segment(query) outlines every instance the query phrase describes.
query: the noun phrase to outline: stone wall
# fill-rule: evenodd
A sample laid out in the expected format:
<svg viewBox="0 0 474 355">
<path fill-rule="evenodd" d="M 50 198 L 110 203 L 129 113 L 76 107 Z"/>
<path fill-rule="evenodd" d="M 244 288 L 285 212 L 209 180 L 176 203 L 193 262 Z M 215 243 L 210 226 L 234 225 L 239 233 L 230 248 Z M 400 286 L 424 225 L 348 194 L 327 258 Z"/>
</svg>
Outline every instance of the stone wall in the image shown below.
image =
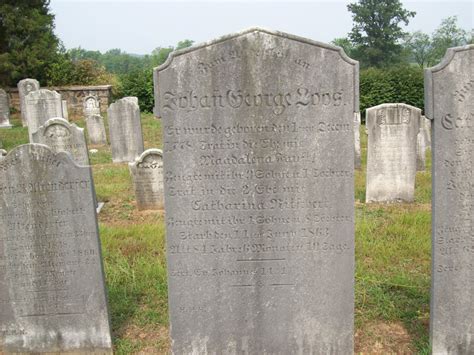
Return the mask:
<svg viewBox="0 0 474 355">
<path fill-rule="evenodd" d="M 91 95 L 97 96 L 100 101 L 100 105 L 101 113 L 107 113 L 107 108 L 111 100 L 112 90 L 112 85 L 101 85 L 99 86 L 74 86 L 52 87 L 47 87 L 45 89 L 54 90 L 60 93 L 62 97 L 62 99 L 67 101 L 69 113 L 70 116 L 83 116 L 83 101 L 86 96 Z M 15 110 L 20 111 L 20 105 L 18 92 L 18 88 L 10 88 L 6 90 L 10 97 L 10 104 Z"/>
</svg>

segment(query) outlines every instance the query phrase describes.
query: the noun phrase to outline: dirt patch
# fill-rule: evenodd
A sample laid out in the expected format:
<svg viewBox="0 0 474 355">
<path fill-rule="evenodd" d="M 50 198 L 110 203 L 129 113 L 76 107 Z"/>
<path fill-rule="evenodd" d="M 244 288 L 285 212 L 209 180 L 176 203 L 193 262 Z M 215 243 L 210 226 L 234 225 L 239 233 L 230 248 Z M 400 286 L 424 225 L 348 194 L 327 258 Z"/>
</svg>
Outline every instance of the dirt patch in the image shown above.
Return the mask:
<svg viewBox="0 0 474 355">
<path fill-rule="evenodd" d="M 412 339 L 404 326 L 400 322 L 388 323 L 379 321 L 369 324 L 362 330 L 358 330 L 355 335 L 355 354 L 414 354 L 415 352 L 412 346 Z"/>
<path fill-rule="evenodd" d="M 132 342 L 139 345 L 140 349 L 133 354 L 169 354 L 169 343 L 170 345 L 168 329 L 165 327 L 156 325 L 152 325 L 141 327 L 136 326 L 138 325 L 126 325 L 120 333 L 122 334 L 121 338 Z"/>
</svg>

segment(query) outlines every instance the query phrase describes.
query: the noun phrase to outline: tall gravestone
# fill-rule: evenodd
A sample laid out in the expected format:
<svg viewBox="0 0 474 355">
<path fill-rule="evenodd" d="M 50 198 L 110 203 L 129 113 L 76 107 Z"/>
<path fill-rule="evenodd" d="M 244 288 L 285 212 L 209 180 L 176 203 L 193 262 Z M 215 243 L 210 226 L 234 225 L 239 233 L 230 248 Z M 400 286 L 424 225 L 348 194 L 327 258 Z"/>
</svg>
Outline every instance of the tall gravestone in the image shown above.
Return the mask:
<svg viewBox="0 0 474 355">
<path fill-rule="evenodd" d="M 30 354 L 49 353 L 99 354 L 110 353 L 112 347 L 97 222 L 94 203 L 91 167 L 78 167 L 66 153 L 54 154 L 46 145 L 30 144 L 13 149 L 0 163 L 0 353 Z"/>
<path fill-rule="evenodd" d="M 356 112 L 354 115 L 354 132 L 355 150 L 355 154 L 354 165 L 356 169 L 360 169 L 361 167 L 361 156 L 360 135 L 360 131 L 361 119 L 360 112 Z"/>
<path fill-rule="evenodd" d="M 422 171 L 426 170 L 426 154 L 427 150 L 431 148 L 431 125 L 430 120 L 425 117 L 426 116 L 421 116 L 420 123 L 420 129 L 417 138 L 417 170 Z"/>
<path fill-rule="evenodd" d="M 107 143 L 106 132 L 103 118 L 99 115 L 94 114 L 92 115 L 86 116 L 86 126 L 89 140 L 90 144 L 95 145 L 106 145 Z"/>
<path fill-rule="evenodd" d="M 26 105 L 25 100 L 26 97 L 30 92 L 39 90 L 40 89 L 40 85 L 38 81 L 34 79 L 27 78 L 22 80 L 18 82 L 17 86 L 19 94 L 20 106 L 21 116 L 23 128 L 27 126 L 27 118 L 25 110 Z"/>
<path fill-rule="evenodd" d="M 27 121 L 30 142 L 32 142 L 32 136 L 38 129 L 42 125 L 50 118 L 61 117 L 63 116 L 61 95 L 55 91 L 52 91 L 44 89 L 30 92 L 25 99 L 25 113 Z"/>
<path fill-rule="evenodd" d="M 11 128 L 12 126 L 10 123 L 10 111 L 9 98 L 7 93 L 2 89 L 0 89 L 0 128 Z"/>
<path fill-rule="evenodd" d="M 91 95 L 84 97 L 84 108 L 83 113 L 84 111 L 84 116 L 87 117 L 95 115 L 99 115 L 99 117 L 101 113 L 100 110 L 100 103 L 99 99 L 95 96 Z"/>
<path fill-rule="evenodd" d="M 79 165 L 89 165 L 88 150 L 84 134 L 84 129 L 78 127 L 74 124 L 71 124 L 63 118 L 53 118 L 48 120 L 45 124 L 39 127 L 37 131 L 33 134 L 32 141 L 34 143 L 40 143 L 48 146 L 56 153 L 65 151 L 71 154 L 75 162 Z"/>
<path fill-rule="evenodd" d="M 137 99 L 127 97 L 119 100 L 109 106 L 108 110 L 109 136 L 111 145 L 112 157 L 113 162 L 133 162 L 144 150 L 144 145 L 143 141 L 139 107 Z"/>
<path fill-rule="evenodd" d="M 131 173 L 137 204 L 137 208 L 140 210 L 160 210 L 164 208 L 163 174 L 163 164 L 162 151 L 158 149 L 148 149 L 141 154 L 135 161 L 134 163 L 129 163 L 129 168 Z"/>
<path fill-rule="evenodd" d="M 434 67 L 425 70 L 425 114 L 432 121 L 433 128 L 432 145 L 433 162 L 432 167 L 433 184 L 432 205 L 433 216 L 432 229 L 432 272 L 430 332 L 433 354 L 474 354 L 474 348 L 474 45 L 462 47 L 450 48 L 441 63 Z"/>
<path fill-rule="evenodd" d="M 417 151 L 417 139 L 421 114 L 421 110 L 408 104 L 384 104 L 369 108 L 366 112 L 366 124 L 368 135 L 366 202 L 412 202 L 414 197 Z"/>
<path fill-rule="evenodd" d="M 69 118 L 68 113 L 67 100 L 62 100 L 62 118 L 65 118 L 63 119 L 68 120 Z"/>
<path fill-rule="evenodd" d="M 155 69 L 155 101 L 163 120 L 165 196 L 169 297 L 172 349 L 174 353 L 244 354 L 353 353 L 354 288 L 354 112 L 358 112 L 358 63 L 348 58 L 340 48 L 287 34 L 259 29 L 251 29 L 172 54 L 165 64 Z"/>
</svg>

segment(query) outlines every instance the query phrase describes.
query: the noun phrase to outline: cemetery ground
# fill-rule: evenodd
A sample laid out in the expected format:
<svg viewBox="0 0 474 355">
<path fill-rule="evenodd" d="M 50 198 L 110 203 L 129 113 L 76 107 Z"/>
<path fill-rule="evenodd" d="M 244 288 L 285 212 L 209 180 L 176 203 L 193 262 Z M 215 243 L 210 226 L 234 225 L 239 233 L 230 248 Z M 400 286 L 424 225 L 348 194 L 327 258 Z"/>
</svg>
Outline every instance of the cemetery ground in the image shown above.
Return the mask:
<svg viewBox="0 0 474 355">
<path fill-rule="evenodd" d="M 362 169 L 355 173 L 356 226 L 355 323 L 355 352 L 375 354 L 395 353 L 412 354 L 428 354 L 431 229 L 431 160 L 427 156 L 427 171 L 417 173 L 416 182 L 415 202 L 411 204 L 365 204 L 365 182 L 367 137 L 362 124 L 361 139 Z M 110 147 L 88 146 L 99 151 L 90 155 L 98 200 L 106 203 L 99 216 L 100 236 L 102 244 L 114 343 L 115 354 L 143 353 L 164 354 L 169 350 L 165 237 L 165 229 L 163 211 L 137 211 L 128 164 L 112 164 Z M 4 148 L 10 151 L 13 147 L 29 142 L 27 129 L 23 128 L 18 114 L 13 114 L 11 121 L 14 128 L 0 130 L 0 135 Z M 141 114 L 145 148 L 162 148 L 160 121 L 153 118 L 152 114 Z M 75 119 L 74 123 L 84 128 L 84 119 Z"/>
</svg>

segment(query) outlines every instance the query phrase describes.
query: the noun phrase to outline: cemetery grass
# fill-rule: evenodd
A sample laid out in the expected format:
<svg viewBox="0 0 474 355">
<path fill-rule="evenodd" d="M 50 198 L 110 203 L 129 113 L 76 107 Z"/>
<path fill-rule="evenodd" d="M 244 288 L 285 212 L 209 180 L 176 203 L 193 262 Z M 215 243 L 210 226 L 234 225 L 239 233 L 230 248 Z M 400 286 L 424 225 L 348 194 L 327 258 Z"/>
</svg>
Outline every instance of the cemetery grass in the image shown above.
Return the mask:
<svg viewBox="0 0 474 355">
<path fill-rule="evenodd" d="M 387 353 L 428 354 L 428 346 L 431 228 L 431 180 L 429 155 L 427 171 L 417 173 L 415 204 L 365 204 L 365 178 L 367 142 L 365 127 L 361 126 L 362 169 L 355 172 L 356 225 L 355 326 L 355 353 L 383 354 Z M 98 199 L 107 203 L 99 215 L 99 222 L 112 325 L 115 354 L 145 353 L 166 354 L 169 348 L 164 215 L 159 211 L 137 212 L 127 164 L 112 164 L 110 148 L 90 145 L 89 149 L 97 149 L 97 153 L 90 155 Z M 152 114 L 142 114 L 143 134 L 146 148 L 162 148 L 160 121 L 153 118 Z M 12 117 L 13 129 L 0 130 L 0 137 L 6 150 L 28 142 L 27 130 L 21 127 L 18 115 Z M 79 126 L 84 127 L 84 121 L 80 118 L 74 121 Z"/>
</svg>

